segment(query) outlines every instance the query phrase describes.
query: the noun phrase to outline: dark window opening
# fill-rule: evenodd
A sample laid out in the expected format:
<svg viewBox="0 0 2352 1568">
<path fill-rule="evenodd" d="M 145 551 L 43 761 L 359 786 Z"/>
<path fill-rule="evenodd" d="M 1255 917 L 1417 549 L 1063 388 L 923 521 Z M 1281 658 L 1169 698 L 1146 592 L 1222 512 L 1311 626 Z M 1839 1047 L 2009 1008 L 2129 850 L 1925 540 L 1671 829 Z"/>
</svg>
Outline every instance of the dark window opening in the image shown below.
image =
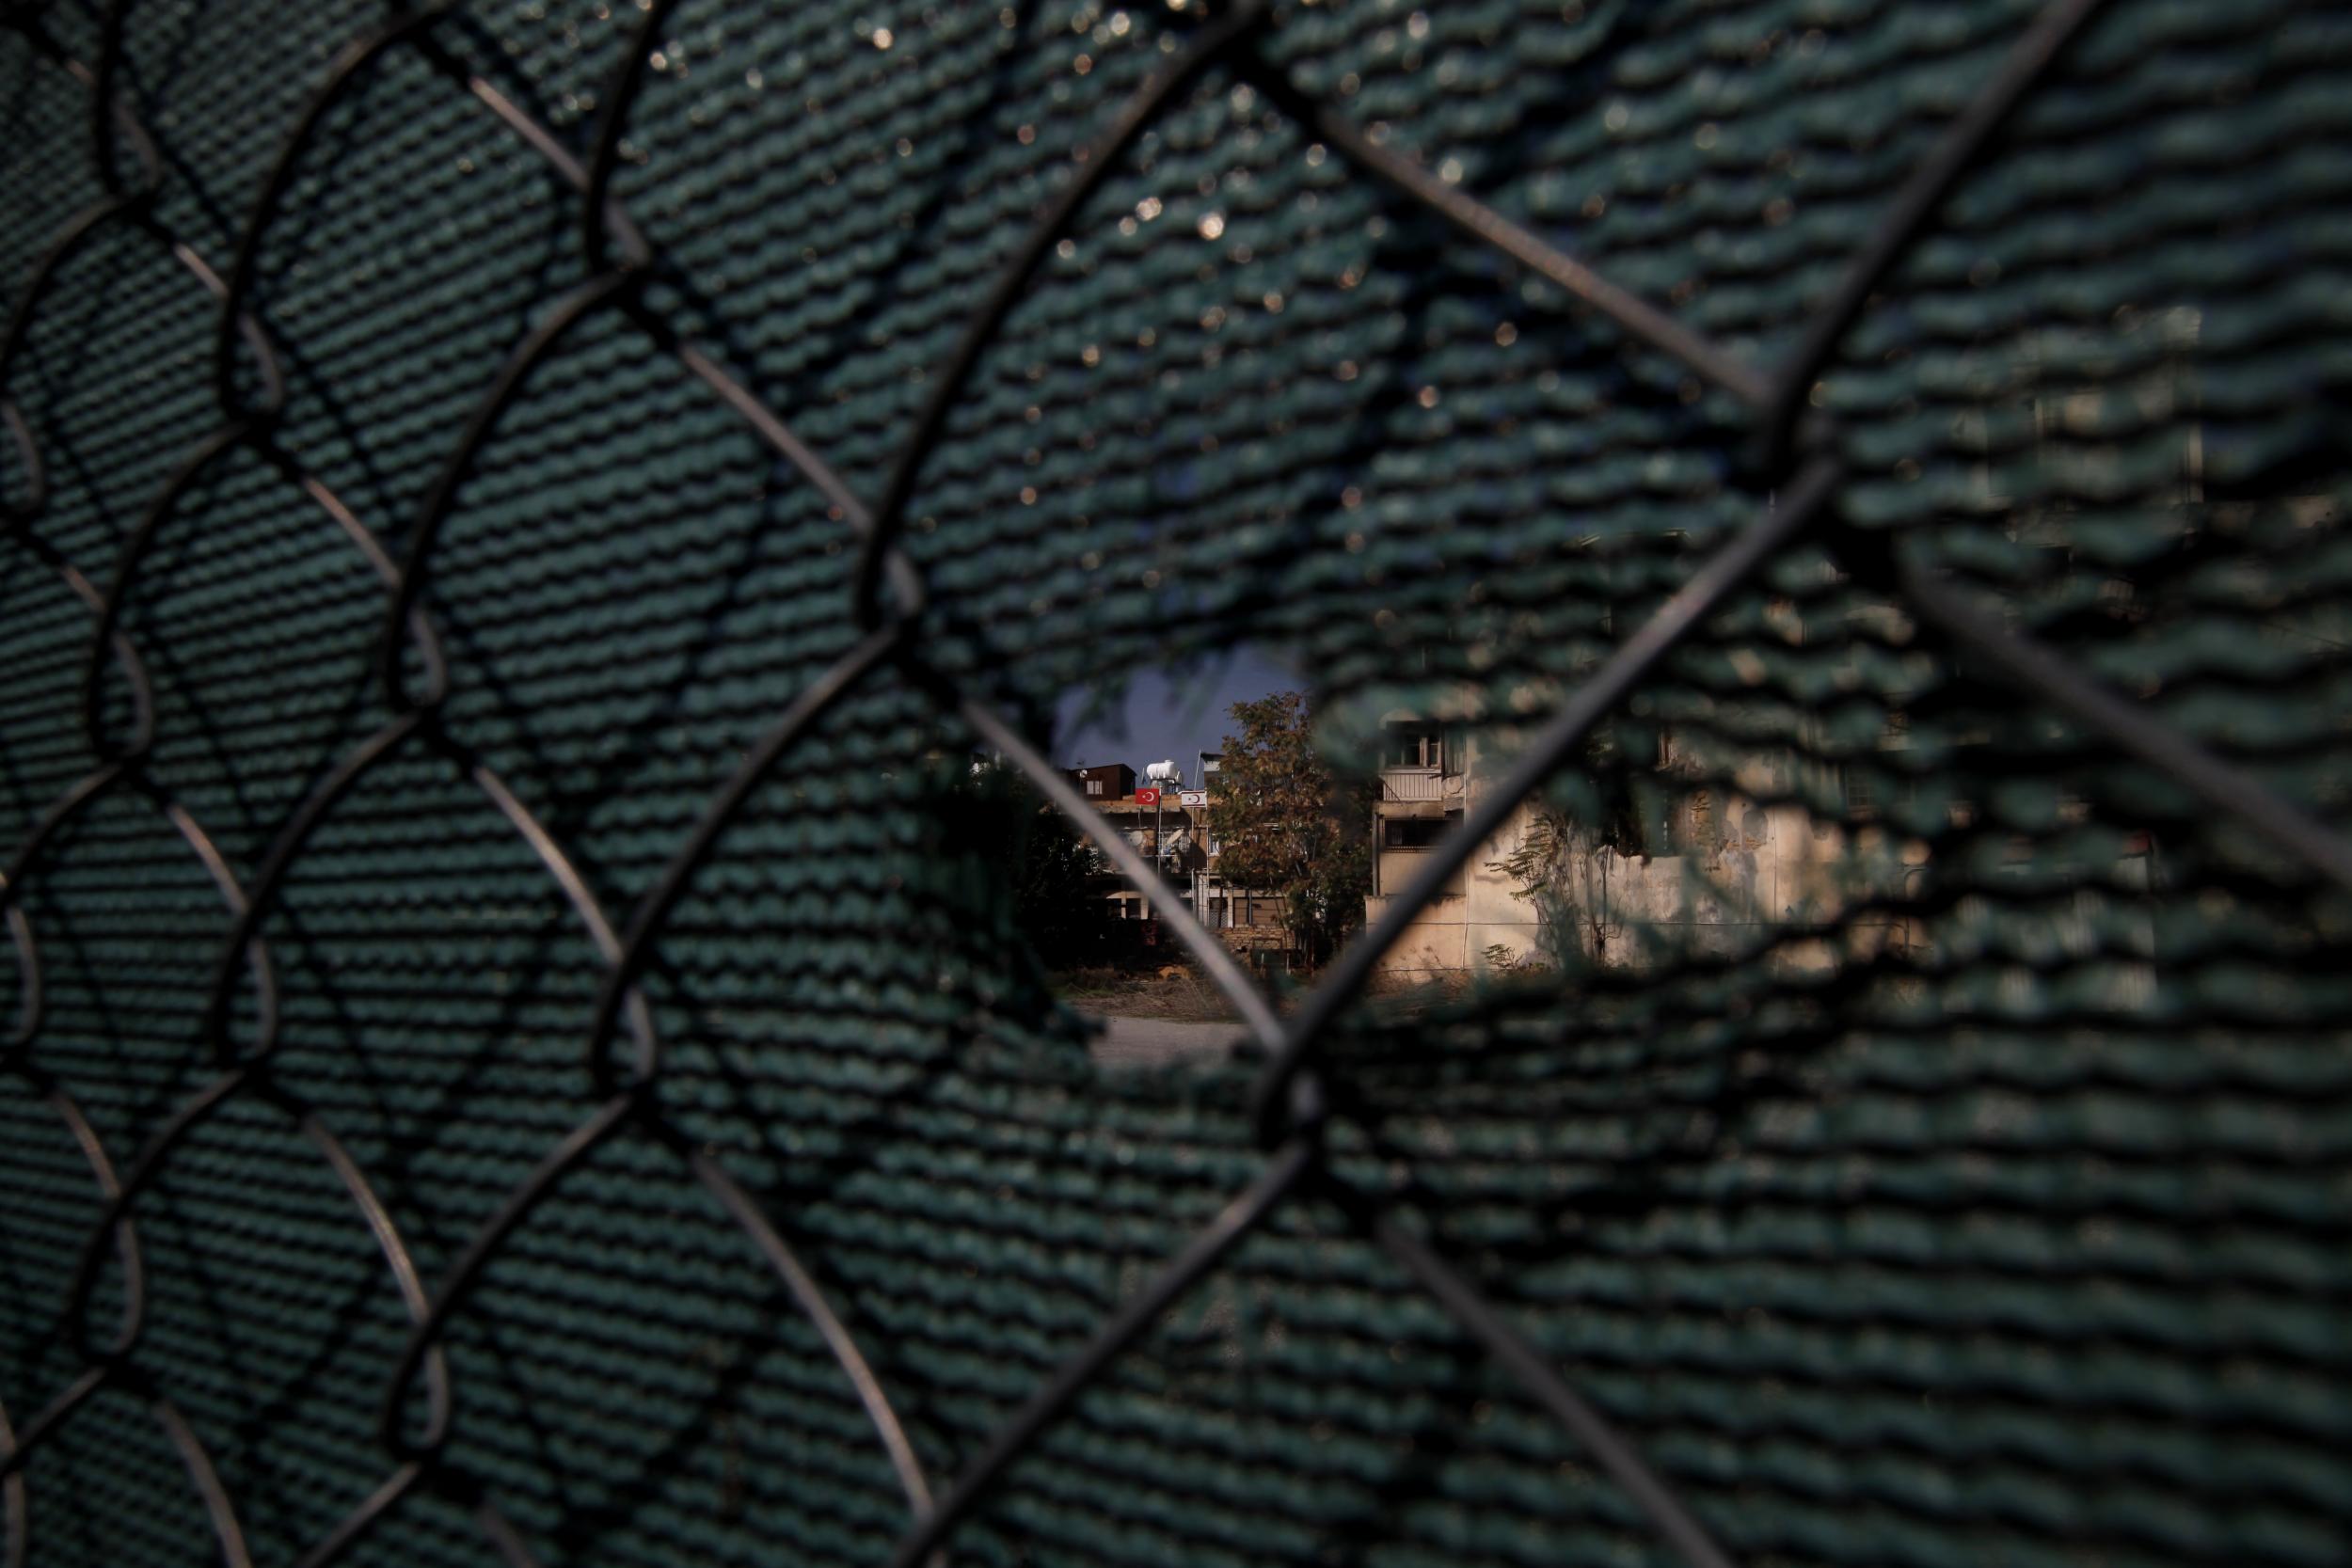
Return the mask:
<svg viewBox="0 0 2352 1568">
<path fill-rule="evenodd" d="M 1418 768 L 1442 770 L 1444 764 L 1445 750 L 1442 727 L 1432 722 L 1391 723 L 1387 728 L 1383 758 L 1384 765 L 1389 767 Z"/>
<path fill-rule="evenodd" d="M 1443 836 L 1447 823 L 1445 819 L 1435 817 L 1391 817 L 1383 819 L 1383 847 L 1389 848 L 1424 849 L 1435 847 Z"/>
</svg>

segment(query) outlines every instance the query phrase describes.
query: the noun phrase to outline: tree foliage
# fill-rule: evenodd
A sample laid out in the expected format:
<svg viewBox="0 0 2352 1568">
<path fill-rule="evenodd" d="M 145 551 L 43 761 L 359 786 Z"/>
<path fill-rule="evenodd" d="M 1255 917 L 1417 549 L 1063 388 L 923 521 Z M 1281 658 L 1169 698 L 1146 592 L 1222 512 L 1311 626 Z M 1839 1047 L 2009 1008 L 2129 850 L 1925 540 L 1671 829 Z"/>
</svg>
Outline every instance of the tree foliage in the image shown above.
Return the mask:
<svg viewBox="0 0 2352 1568">
<path fill-rule="evenodd" d="M 1369 785 L 1345 785 L 1327 765 L 1310 739 L 1311 715 L 1302 693 L 1288 691 L 1233 705 L 1230 711 L 1240 731 L 1224 738 L 1223 758 L 1210 809 L 1210 828 L 1219 846 L 1218 871 L 1229 884 L 1280 899 L 1286 930 L 1311 964 L 1321 964 L 1361 922 L 1371 876 L 1368 828 Z"/>
</svg>

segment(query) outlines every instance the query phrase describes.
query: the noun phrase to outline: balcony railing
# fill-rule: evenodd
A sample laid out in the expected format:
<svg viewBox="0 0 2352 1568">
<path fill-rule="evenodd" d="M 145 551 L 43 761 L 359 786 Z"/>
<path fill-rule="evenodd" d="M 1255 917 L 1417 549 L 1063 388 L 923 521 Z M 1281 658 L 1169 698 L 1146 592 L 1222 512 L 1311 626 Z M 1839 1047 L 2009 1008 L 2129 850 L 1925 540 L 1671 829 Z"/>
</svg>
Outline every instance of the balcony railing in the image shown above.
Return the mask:
<svg viewBox="0 0 2352 1568">
<path fill-rule="evenodd" d="M 1381 771 L 1382 797 L 1385 800 L 1401 801 L 1440 800 L 1460 793 L 1460 777 L 1447 775 L 1438 769 L 1415 768 L 1391 768 Z"/>
</svg>

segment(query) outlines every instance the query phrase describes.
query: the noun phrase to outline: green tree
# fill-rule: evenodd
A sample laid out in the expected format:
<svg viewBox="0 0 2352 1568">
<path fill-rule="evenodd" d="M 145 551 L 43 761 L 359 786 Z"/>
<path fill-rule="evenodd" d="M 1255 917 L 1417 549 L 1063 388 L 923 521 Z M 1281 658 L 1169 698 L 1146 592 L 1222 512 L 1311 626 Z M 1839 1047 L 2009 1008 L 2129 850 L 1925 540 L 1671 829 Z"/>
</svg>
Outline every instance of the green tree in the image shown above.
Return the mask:
<svg viewBox="0 0 2352 1568">
<path fill-rule="evenodd" d="M 1302 693 L 1288 690 L 1231 707 L 1241 733 L 1224 737 L 1222 761 L 1210 810 L 1210 829 L 1219 844 L 1218 871 L 1229 884 L 1279 898 L 1288 934 L 1311 966 L 1323 963 L 1361 923 L 1370 881 L 1368 785 L 1345 785 L 1335 776 L 1311 742 L 1311 714 Z"/>
</svg>

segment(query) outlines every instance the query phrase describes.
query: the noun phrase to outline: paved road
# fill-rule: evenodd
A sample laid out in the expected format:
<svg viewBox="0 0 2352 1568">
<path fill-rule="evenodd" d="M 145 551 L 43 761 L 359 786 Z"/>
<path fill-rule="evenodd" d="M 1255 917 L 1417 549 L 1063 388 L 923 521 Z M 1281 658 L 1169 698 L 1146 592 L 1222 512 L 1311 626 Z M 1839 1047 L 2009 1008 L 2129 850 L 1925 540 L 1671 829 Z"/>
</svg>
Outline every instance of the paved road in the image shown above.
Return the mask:
<svg viewBox="0 0 2352 1568">
<path fill-rule="evenodd" d="M 1180 1062 L 1218 1063 L 1228 1058 L 1243 1028 L 1236 1022 L 1198 1023 L 1154 1019 L 1111 1018 L 1097 1020 L 1106 1030 L 1093 1040 L 1090 1049 L 1093 1059 L 1104 1066 L 1151 1068 Z"/>
</svg>

